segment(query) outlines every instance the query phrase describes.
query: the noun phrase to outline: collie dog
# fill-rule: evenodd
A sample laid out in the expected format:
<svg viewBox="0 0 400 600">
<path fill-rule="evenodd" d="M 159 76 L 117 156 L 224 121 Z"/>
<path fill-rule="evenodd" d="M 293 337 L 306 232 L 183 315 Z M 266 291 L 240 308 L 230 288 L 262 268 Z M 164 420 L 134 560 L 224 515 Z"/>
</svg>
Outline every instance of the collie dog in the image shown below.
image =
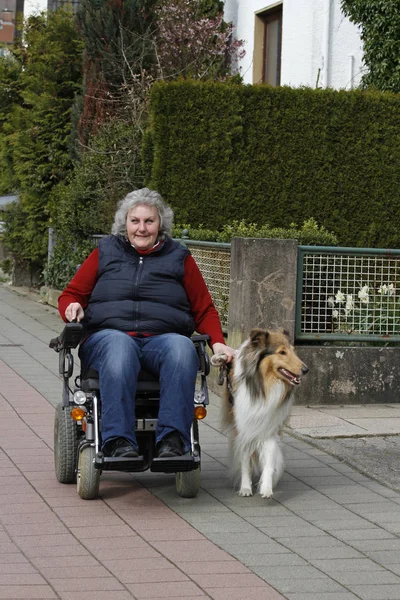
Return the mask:
<svg viewBox="0 0 400 600">
<path fill-rule="evenodd" d="M 248 339 L 240 346 L 231 364 L 226 365 L 226 356 L 222 354 L 214 354 L 211 359 L 212 365 L 220 367 L 221 373 L 226 375 L 226 390 L 223 414 L 223 424 L 230 437 L 233 474 L 240 496 L 251 496 L 253 477 L 259 476 L 258 490 L 262 497 L 270 498 L 276 485 L 283 473 L 284 467 L 283 455 L 280 446 L 280 431 L 290 412 L 294 399 L 294 388 L 300 384 L 301 376 L 308 372 L 308 368 L 299 358 L 289 340 L 287 331 L 267 331 L 260 329 L 253 329 Z"/>
</svg>

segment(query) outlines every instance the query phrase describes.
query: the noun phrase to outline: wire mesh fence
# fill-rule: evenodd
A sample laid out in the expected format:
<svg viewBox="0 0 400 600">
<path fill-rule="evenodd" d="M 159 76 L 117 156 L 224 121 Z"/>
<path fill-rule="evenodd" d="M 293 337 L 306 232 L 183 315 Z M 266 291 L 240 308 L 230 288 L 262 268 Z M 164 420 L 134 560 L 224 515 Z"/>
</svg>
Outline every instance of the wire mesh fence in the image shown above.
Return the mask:
<svg viewBox="0 0 400 600">
<path fill-rule="evenodd" d="M 186 245 L 187 245 L 201 272 L 209 290 L 214 303 L 219 313 L 223 329 L 226 330 L 228 325 L 229 294 L 230 278 L 230 244 L 223 244 L 185 240 Z"/>
<path fill-rule="evenodd" d="M 400 341 L 400 251 L 392 250 L 314 247 L 299 246 L 296 334 L 296 338 L 333 339 L 372 339 L 389 338 L 393 341 Z"/>
</svg>

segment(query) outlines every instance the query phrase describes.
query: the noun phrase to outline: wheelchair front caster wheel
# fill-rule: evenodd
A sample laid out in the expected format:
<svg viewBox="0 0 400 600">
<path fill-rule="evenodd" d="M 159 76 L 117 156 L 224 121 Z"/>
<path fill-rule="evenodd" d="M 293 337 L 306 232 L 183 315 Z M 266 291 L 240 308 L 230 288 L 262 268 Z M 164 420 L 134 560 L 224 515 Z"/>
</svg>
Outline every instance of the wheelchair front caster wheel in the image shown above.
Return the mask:
<svg viewBox="0 0 400 600">
<path fill-rule="evenodd" d="M 80 451 L 78 459 L 77 480 L 77 487 L 78 495 L 83 499 L 88 500 L 97 498 L 99 490 L 100 478 L 100 471 L 95 468 L 94 459 L 95 461 L 95 448 L 91 446 L 87 446 Z"/>
<path fill-rule="evenodd" d="M 200 488 L 200 477 L 201 475 L 200 466 L 196 469 L 191 471 L 182 472 L 178 472 L 175 474 L 176 480 L 176 490 L 179 495 L 184 498 L 192 498 L 196 497 Z"/>
</svg>

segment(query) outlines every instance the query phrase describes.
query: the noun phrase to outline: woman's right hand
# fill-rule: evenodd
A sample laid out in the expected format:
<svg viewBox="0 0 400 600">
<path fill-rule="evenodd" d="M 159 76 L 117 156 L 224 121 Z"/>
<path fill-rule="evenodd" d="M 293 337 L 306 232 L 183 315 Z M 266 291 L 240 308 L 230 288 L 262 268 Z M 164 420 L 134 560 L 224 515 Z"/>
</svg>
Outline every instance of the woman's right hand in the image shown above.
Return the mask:
<svg viewBox="0 0 400 600">
<path fill-rule="evenodd" d="M 69 304 L 65 311 L 65 316 L 67 320 L 67 321 L 71 322 L 75 320 L 79 322 L 83 319 L 84 315 L 84 311 L 81 305 L 77 302 Z"/>
</svg>

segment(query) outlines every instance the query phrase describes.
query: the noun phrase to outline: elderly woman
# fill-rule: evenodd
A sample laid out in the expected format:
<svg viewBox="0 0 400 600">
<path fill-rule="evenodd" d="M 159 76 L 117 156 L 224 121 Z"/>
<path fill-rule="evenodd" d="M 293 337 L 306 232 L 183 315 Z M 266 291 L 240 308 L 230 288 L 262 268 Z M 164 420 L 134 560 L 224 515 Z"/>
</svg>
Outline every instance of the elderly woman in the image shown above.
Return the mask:
<svg viewBox="0 0 400 600">
<path fill-rule="evenodd" d="M 231 361 L 235 350 L 225 345 L 219 317 L 203 278 L 189 250 L 170 238 L 174 213 L 157 192 L 144 188 L 130 193 L 119 203 L 111 234 L 100 240 L 98 247 L 89 256 L 60 296 L 58 304 L 60 315 L 66 321 L 82 321 L 87 335 L 80 347 L 79 354 L 84 366 L 95 368 L 99 373 L 102 403 L 102 438 L 104 455 L 111 457 L 138 457 L 138 447 L 135 435 L 135 406 L 136 382 L 141 367 L 160 377 L 160 403 L 156 436 L 157 457 L 163 458 L 182 455 L 190 450 L 190 429 L 193 417 L 193 401 L 198 364 L 198 357 L 190 337 L 195 332 L 211 335 L 210 346 L 215 353 L 225 353 Z"/>
</svg>

